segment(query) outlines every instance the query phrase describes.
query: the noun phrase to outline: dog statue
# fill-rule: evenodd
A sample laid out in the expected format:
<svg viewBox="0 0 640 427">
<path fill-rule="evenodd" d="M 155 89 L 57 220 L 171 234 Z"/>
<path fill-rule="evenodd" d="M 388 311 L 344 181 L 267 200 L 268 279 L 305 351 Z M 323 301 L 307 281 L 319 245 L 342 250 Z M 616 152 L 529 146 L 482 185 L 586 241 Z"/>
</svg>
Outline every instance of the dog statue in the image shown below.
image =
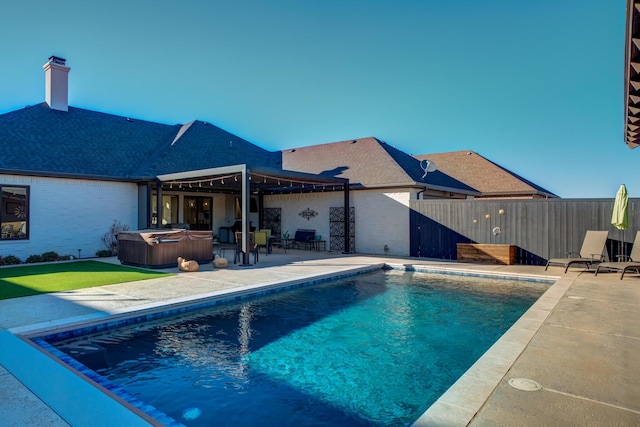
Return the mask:
<svg viewBox="0 0 640 427">
<path fill-rule="evenodd" d="M 214 267 L 217 268 L 227 268 L 228 266 L 228 261 L 226 258 L 218 256 L 215 256 L 213 263 Z"/>
<path fill-rule="evenodd" d="M 192 260 L 186 260 L 182 257 L 178 257 L 177 259 L 178 265 L 179 270 L 187 272 L 193 272 L 198 271 L 199 267 L 199 265 L 196 261 Z"/>
</svg>

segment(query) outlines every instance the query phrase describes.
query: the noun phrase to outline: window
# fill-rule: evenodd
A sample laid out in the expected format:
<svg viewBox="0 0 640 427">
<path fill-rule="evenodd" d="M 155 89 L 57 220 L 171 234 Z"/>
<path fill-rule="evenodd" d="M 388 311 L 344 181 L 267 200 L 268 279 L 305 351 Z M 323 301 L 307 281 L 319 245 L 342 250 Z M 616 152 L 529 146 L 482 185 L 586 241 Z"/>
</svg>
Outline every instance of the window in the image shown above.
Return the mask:
<svg viewBox="0 0 640 427">
<path fill-rule="evenodd" d="M 13 240 L 28 239 L 29 227 L 29 187 L 0 186 L 0 232 L 0 240 Z"/>
<path fill-rule="evenodd" d="M 178 196 L 172 195 L 162 195 L 162 210 L 161 227 L 171 227 L 171 224 L 174 224 L 178 222 Z M 153 194 L 151 202 L 152 216 L 152 225 L 157 225 L 157 195 Z"/>
</svg>

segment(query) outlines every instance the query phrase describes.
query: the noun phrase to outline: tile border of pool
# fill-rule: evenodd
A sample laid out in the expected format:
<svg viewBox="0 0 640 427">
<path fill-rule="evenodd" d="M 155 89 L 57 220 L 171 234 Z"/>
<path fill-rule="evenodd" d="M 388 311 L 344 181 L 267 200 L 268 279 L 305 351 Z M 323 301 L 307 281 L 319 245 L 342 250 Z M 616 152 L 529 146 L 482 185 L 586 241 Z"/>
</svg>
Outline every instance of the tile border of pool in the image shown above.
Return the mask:
<svg viewBox="0 0 640 427">
<path fill-rule="evenodd" d="M 59 340 L 83 335 L 214 306 L 345 278 L 382 270 L 397 270 L 411 272 L 548 283 L 552 285 L 507 332 L 450 387 L 412 426 L 418 427 L 437 425 L 467 425 L 479 410 L 542 324 L 544 320 L 572 282 L 568 282 L 553 304 L 549 301 L 534 309 L 562 279 L 556 276 L 547 276 L 513 273 L 501 273 L 479 270 L 463 270 L 438 266 L 419 266 L 407 264 L 379 263 L 338 273 L 331 273 L 265 285 L 247 286 L 200 295 L 140 306 L 113 313 L 64 319 L 54 325 L 33 325 L 11 332 L 21 334 L 43 352 L 59 360 L 73 371 L 89 379 L 134 408 L 141 411 L 163 424 L 172 427 L 183 425 L 162 412 L 131 395 L 124 389 L 114 384 L 55 348 L 47 340 Z"/>
</svg>

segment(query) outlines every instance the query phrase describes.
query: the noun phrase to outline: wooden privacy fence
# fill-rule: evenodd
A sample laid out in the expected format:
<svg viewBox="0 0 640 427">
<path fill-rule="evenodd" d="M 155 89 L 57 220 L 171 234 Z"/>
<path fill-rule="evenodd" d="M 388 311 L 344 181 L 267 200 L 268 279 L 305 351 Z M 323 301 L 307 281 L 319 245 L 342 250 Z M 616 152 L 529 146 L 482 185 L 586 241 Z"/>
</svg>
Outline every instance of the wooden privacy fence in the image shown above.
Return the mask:
<svg viewBox="0 0 640 427">
<path fill-rule="evenodd" d="M 411 256 L 440 259 L 457 260 L 456 243 L 506 244 L 516 246 L 516 264 L 544 265 L 549 258 L 566 256 L 567 251 L 579 251 L 587 230 L 608 230 L 607 256 L 614 261 L 615 256 L 622 253 L 629 254 L 631 245 L 640 226 L 640 199 L 629 199 L 629 228 L 623 231 L 617 229 L 611 223 L 614 199 L 584 199 L 476 200 L 415 200 L 410 202 L 410 219 L 411 235 L 410 250 Z"/>
</svg>

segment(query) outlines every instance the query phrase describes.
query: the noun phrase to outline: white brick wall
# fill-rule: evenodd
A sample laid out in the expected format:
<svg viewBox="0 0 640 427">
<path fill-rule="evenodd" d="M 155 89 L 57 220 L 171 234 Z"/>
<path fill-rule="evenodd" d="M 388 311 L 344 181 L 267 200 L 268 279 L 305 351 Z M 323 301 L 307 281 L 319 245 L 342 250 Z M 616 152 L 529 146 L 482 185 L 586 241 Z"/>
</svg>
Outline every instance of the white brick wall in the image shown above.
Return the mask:
<svg viewBox="0 0 640 427">
<path fill-rule="evenodd" d="M 352 204 L 356 210 L 356 239 L 357 251 L 361 253 L 384 254 L 384 245 L 388 246 L 390 255 L 408 256 L 410 248 L 409 205 L 410 192 L 403 192 L 385 193 L 374 190 L 352 191 Z"/>
<path fill-rule="evenodd" d="M 136 229 L 137 220 L 137 184 L 97 181 L 0 175 L 0 185 L 18 185 L 30 187 L 30 239 L 22 241 L 0 241 L 0 256 L 15 255 L 24 260 L 31 255 L 38 255 L 48 251 L 54 251 L 61 255 L 77 255 L 80 248 L 82 257 L 94 257 L 97 250 L 106 249 L 101 238 L 109 229 L 115 219 Z M 356 223 L 356 253 L 383 254 L 385 243 L 389 248 L 389 255 L 409 256 L 409 202 L 411 190 L 386 193 L 378 190 L 359 190 L 350 192 L 350 205 L 355 207 Z M 329 249 L 329 208 L 343 206 L 343 192 L 325 192 L 265 197 L 265 207 L 282 207 L 282 232 L 288 231 L 292 236 L 298 228 L 313 229 L 326 241 Z M 214 195 L 214 232 L 219 227 L 233 225 L 235 196 L 224 195 Z M 298 214 L 308 208 L 319 213 L 314 218 L 306 219 Z M 258 223 L 257 214 L 251 214 L 251 219 L 256 227 Z"/>
<path fill-rule="evenodd" d="M 0 175 L 0 185 L 17 185 L 30 187 L 30 205 L 29 240 L 0 241 L 0 256 L 14 255 L 24 261 L 29 255 L 38 255 L 48 251 L 54 251 L 61 255 L 78 255 L 79 248 L 83 257 L 95 257 L 96 250 L 107 249 L 100 238 L 108 231 L 115 219 L 135 229 L 137 224 L 137 184 L 127 183 L 19 176 L 11 175 Z"/>
<path fill-rule="evenodd" d="M 378 190 L 359 190 L 350 192 L 350 205 L 355 208 L 356 221 L 356 253 L 384 254 L 384 244 L 389 246 L 389 255 L 408 256 L 410 248 L 409 211 L 409 200 L 412 194 L 409 190 L 390 193 L 384 193 Z M 292 237 L 298 228 L 313 229 L 327 241 L 327 248 L 330 248 L 329 235 L 329 207 L 342 207 L 344 197 L 342 192 L 329 192 L 325 193 L 311 193 L 265 197 L 265 207 L 282 207 L 282 232 L 289 231 Z M 318 212 L 317 216 L 307 220 L 298 214 L 308 208 Z"/>
</svg>

